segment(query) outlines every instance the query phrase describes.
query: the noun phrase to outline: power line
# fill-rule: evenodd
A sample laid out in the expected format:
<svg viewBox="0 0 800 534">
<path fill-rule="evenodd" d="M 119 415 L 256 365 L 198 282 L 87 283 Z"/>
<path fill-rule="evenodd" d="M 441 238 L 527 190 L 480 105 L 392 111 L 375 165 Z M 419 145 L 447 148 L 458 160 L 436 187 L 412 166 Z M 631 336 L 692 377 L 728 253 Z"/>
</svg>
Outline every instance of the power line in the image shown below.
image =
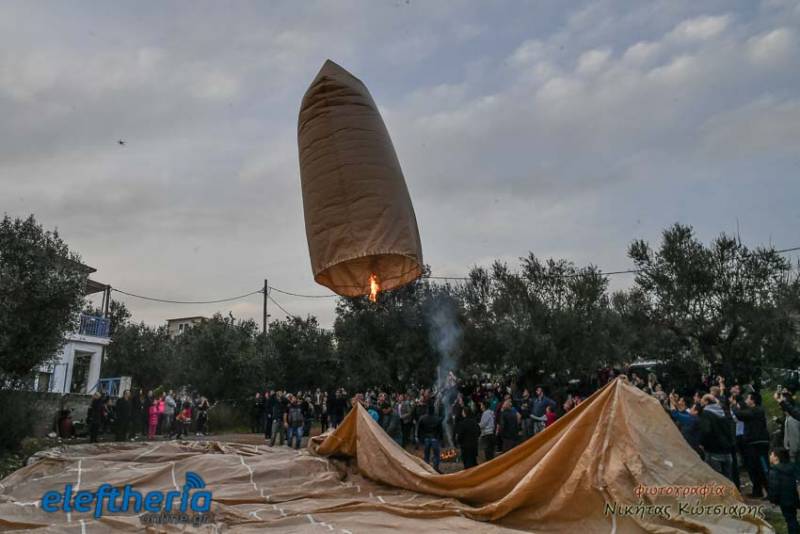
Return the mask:
<svg viewBox="0 0 800 534">
<path fill-rule="evenodd" d="M 227 298 L 203 301 L 182 301 L 145 296 L 128 292 L 112 287 L 111 290 L 125 295 L 145 300 L 164 303 L 177 304 L 210 304 L 228 302 L 242 299 L 258 293 L 263 293 L 262 288 L 246 294 Z"/>
<path fill-rule="evenodd" d="M 269 289 L 283 294 L 296 297 L 307 298 L 334 298 L 339 296 L 335 294 L 325 295 L 314 295 L 300 294 L 287 291 L 271 286 L 269 286 Z"/>
<path fill-rule="evenodd" d="M 570 278 L 595 274 L 602 276 L 608 276 L 626 274 L 637 274 L 643 271 L 641 269 L 631 269 L 627 270 L 612 271 L 608 272 L 599 271 L 587 273 L 555 274 L 553 273 L 545 275 L 545 277 L 555 277 Z M 472 279 L 470 277 L 438 276 L 424 276 L 423 278 L 434 280 L 458 280 L 467 281 Z M 772 252 L 780 254 L 797 251 L 800 251 L 800 246 L 772 251 L 768 250 L 763 252 Z M 750 255 L 758 254 L 760 252 L 752 252 Z"/>
<path fill-rule="evenodd" d="M 295 315 L 290 313 L 279 303 L 270 295 L 268 293 L 268 299 L 274 304 L 288 317 L 294 318 L 295 317 L 299 317 Z"/>
<path fill-rule="evenodd" d="M 150 301 L 173 304 L 210 304 L 228 302 L 239 300 L 257 294 L 263 294 L 265 290 L 259 289 L 249 293 L 232 297 L 220 299 L 201 301 L 183 301 L 159 298 L 140 295 L 114 288 L 111 290 L 128 296 Z M 288 317 L 298 317 L 289 312 L 278 302 L 272 296 L 268 294 L 268 299 L 274 304 Z M 269 289 L 296 296 L 303 296 L 305 295 L 294 294 L 270 287 Z M 312 296 L 306 296 L 310 298 L 315 298 Z"/>
<path fill-rule="evenodd" d="M 132 297 L 149 301 L 172 304 L 214 304 L 234 301 L 243 299 L 256 294 L 264 294 L 264 289 L 258 289 L 249 293 L 226 298 L 200 301 L 183 301 L 153 297 L 136 294 L 112 287 L 112 291 Z M 546 277 L 557 277 L 570 278 L 595 274 L 602 276 L 609 276 L 627 274 L 636 274 L 642 272 L 641 268 L 606 272 L 600 271 L 565 274 L 547 274 Z M 288 291 L 268 285 L 268 289 L 291 297 L 319 299 L 339 297 L 335 294 L 325 295 L 317 295 L 305 294 Z M 433 280 L 449 280 L 470 281 L 471 277 L 441 276 L 426 276 L 422 278 Z M 768 250 L 763 252 L 774 252 L 778 254 L 800 251 L 799 246 L 772 251 Z M 279 304 L 272 296 L 268 295 L 269 299 L 289 317 L 296 317 Z M 754 251 L 751 255 L 758 253 Z"/>
</svg>

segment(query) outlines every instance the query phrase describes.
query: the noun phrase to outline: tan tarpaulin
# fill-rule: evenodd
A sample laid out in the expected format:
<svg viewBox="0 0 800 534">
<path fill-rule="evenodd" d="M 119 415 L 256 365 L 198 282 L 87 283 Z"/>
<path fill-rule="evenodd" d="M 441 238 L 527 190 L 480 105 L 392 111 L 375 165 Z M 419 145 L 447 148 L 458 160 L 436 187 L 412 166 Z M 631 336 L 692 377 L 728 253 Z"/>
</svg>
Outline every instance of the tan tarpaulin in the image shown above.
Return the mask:
<svg viewBox="0 0 800 534">
<path fill-rule="evenodd" d="M 138 513 L 109 513 L 96 520 L 91 513 L 43 512 L 40 500 L 45 491 L 63 491 L 66 483 L 82 490 L 96 491 L 103 482 L 118 488 L 130 483 L 139 492 L 178 490 L 183 487 L 187 472 L 198 473 L 212 492 L 214 524 L 199 527 L 172 525 L 148 529 L 152 532 L 254 533 L 259 532 L 325 534 L 363 534 L 398 532 L 435 533 L 507 533 L 514 532 L 499 525 L 478 522 L 446 512 L 442 517 L 404 517 L 380 510 L 351 511 L 354 504 L 385 503 L 451 509 L 458 504 L 451 499 L 439 498 L 381 485 L 350 471 L 340 462 L 319 457 L 306 450 L 295 451 L 282 446 L 273 448 L 257 445 L 165 441 L 156 443 L 122 443 L 73 446 L 43 454 L 41 459 L 0 481 L 0 531 L 29 530 L 39 533 L 60 533 L 83 534 L 146 531 Z"/>
<path fill-rule="evenodd" d="M 179 490 L 189 471 L 199 474 L 213 493 L 214 524 L 200 528 L 173 526 L 157 529 L 166 531 L 237 532 L 372 533 L 377 532 L 566 532 L 570 533 L 677 532 L 772 532 L 765 523 L 755 520 L 737 520 L 728 515 L 674 515 L 672 520 L 604 515 L 604 503 L 635 503 L 634 489 L 638 483 L 650 486 L 728 484 L 724 479 L 708 468 L 686 444 L 656 401 L 635 388 L 618 381 L 602 389 L 541 434 L 491 462 L 451 475 L 438 475 L 418 459 L 402 450 L 380 429 L 362 407 L 351 412 L 337 431 L 311 445 L 320 454 L 351 457 L 349 465 L 337 459 L 321 457 L 308 450 L 295 452 L 284 447 L 196 442 L 121 443 L 74 446 L 41 454 L 40 459 L 0 481 L 0 530 L 34 529 L 38 532 L 78 533 L 144 531 L 139 515 L 112 512 L 97 520 L 89 513 L 42 512 L 40 497 L 49 490 L 63 491 L 66 483 L 92 492 L 105 482 L 117 488 L 131 483 L 138 492 Z M 702 503 L 742 504 L 738 494 L 706 498 Z M 677 498 L 659 497 L 654 502 L 671 505 L 677 513 Z M 693 504 L 698 497 L 679 498 Z"/>
<path fill-rule="evenodd" d="M 353 510 L 379 509 L 410 516 L 438 515 L 447 510 L 473 519 L 494 521 L 506 527 L 539 532 L 769 532 L 767 524 L 756 519 L 738 520 L 728 515 L 713 515 L 714 511 L 679 515 L 679 501 L 694 504 L 698 496 L 654 497 L 651 504 L 670 505 L 672 518 L 668 519 L 652 515 L 631 518 L 605 514 L 605 504 L 638 503 L 635 490 L 640 484 L 649 487 L 726 485 L 728 490 L 725 497 L 706 497 L 701 504 L 737 505 L 742 503 L 741 496 L 726 479 L 715 472 L 690 448 L 658 402 L 622 379 L 617 379 L 593 395 L 546 430 L 507 453 L 475 468 L 448 475 L 438 475 L 418 458 L 407 453 L 386 435 L 362 407 L 351 412 L 340 427 L 323 441 L 317 440 L 318 454 L 354 457 L 360 472 L 371 479 L 416 492 L 458 499 L 463 504 L 443 503 L 422 507 L 418 505 L 354 503 L 348 507 Z"/>
<path fill-rule="evenodd" d="M 317 282 L 344 296 L 362 296 L 370 293 L 369 275 L 376 274 L 383 289 L 388 290 L 404 285 L 422 275 L 422 252 L 415 214 L 401 168 L 389 135 L 377 107 L 365 85 L 340 66 L 329 60 L 322 67 L 303 98 L 298 123 L 299 158 L 306 231 L 313 274 Z"/>
</svg>

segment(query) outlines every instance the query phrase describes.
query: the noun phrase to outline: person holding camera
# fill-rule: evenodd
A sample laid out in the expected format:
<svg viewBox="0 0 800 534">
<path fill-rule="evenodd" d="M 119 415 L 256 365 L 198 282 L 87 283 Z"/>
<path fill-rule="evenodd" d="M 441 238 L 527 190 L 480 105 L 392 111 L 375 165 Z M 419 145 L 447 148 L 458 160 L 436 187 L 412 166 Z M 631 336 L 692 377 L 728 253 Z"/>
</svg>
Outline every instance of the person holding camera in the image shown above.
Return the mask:
<svg viewBox="0 0 800 534">
<path fill-rule="evenodd" d="M 794 401 L 794 394 L 797 386 L 783 387 L 779 385 L 773 397 L 778 403 L 785 415 L 784 428 L 784 448 L 788 450 L 792 464 L 794 465 L 796 475 L 800 476 L 800 406 L 797 406 Z"/>
<path fill-rule="evenodd" d="M 763 498 L 763 493 L 767 488 L 767 476 L 769 469 L 768 459 L 769 447 L 769 435 L 765 412 L 761 405 L 761 397 L 754 392 L 746 394 L 743 405 L 738 403 L 735 397 L 730 398 L 732 409 L 738 420 L 743 423 L 742 446 L 743 455 L 748 473 L 752 483 L 752 498 Z"/>
<path fill-rule="evenodd" d="M 704 454 L 705 460 L 713 469 L 734 482 L 733 461 L 731 452 L 734 447 L 734 431 L 731 425 L 733 420 L 727 415 L 715 396 L 711 394 L 706 394 L 702 398 L 703 409 L 699 417 L 700 441 Z"/>
</svg>

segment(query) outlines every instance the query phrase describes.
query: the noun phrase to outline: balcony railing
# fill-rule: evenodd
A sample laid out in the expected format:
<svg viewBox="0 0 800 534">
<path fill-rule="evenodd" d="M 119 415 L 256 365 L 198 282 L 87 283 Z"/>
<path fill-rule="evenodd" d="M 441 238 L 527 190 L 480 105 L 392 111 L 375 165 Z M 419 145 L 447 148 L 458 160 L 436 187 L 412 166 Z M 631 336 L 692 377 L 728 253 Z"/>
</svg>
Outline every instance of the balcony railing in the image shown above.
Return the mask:
<svg viewBox="0 0 800 534">
<path fill-rule="evenodd" d="M 98 391 L 112 397 L 121 397 L 120 390 L 121 382 L 121 378 L 107 378 L 103 379 L 99 379 L 98 382 L 86 393 L 93 393 L 94 391 Z"/>
<path fill-rule="evenodd" d="M 78 332 L 81 335 L 85 335 L 105 338 L 109 338 L 109 329 L 110 323 L 109 319 L 98 316 L 94 316 L 81 314 Z"/>
</svg>

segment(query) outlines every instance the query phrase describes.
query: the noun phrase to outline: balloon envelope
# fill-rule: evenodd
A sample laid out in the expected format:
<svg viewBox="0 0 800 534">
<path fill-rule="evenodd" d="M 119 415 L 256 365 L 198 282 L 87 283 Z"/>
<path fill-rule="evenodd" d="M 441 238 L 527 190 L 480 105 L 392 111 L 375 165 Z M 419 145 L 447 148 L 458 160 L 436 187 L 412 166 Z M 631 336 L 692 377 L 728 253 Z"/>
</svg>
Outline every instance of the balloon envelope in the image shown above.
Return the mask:
<svg viewBox="0 0 800 534">
<path fill-rule="evenodd" d="M 313 275 L 316 281 L 340 295 L 352 297 L 370 294 L 370 276 L 375 273 L 383 291 L 400 287 L 418 278 L 423 270 L 421 245 L 414 211 L 402 171 L 388 132 L 375 103 L 365 85 L 343 68 L 328 59 L 304 95 L 299 115 L 298 128 L 299 160 L 306 230 Z"/>
</svg>

